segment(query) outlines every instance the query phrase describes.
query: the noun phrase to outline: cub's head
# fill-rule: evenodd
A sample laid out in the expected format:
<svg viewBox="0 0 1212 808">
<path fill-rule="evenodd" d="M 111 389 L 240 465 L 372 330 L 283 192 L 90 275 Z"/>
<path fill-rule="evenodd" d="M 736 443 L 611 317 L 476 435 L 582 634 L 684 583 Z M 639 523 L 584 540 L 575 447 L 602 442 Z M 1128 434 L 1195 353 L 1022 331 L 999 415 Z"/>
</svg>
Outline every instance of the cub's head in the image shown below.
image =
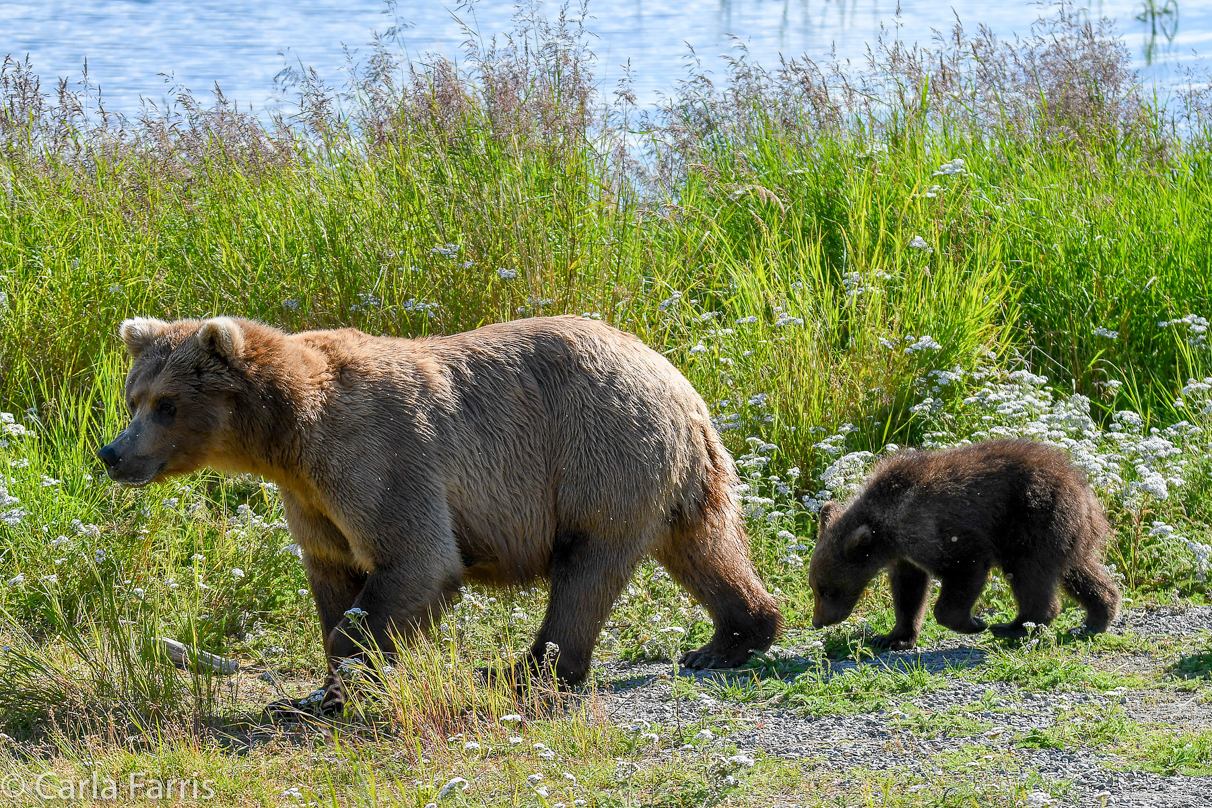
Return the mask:
<svg viewBox="0 0 1212 808">
<path fill-rule="evenodd" d="M 125 383 L 125 401 L 131 417 L 129 425 L 97 453 L 112 480 L 136 487 L 205 466 L 228 435 L 232 398 L 240 387 L 244 350 L 244 330 L 238 321 L 220 316 L 211 320 L 167 322 L 140 317 L 123 322 L 119 332 L 133 361 Z"/>
<path fill-rule="evenodd" d="M 821 506 L 818 539 L 810 562 L 809 579 L 814 595 L 813 626 L 818 628 L 839 623 L 849 616 L 869 583 L 885 565 L 887 560 L 879 550 L 878 539 L 872 525 L 867 522 L 860 510 L 853 507 L 843 510 L 837 503 L 829 502 Z"/>
</svg>

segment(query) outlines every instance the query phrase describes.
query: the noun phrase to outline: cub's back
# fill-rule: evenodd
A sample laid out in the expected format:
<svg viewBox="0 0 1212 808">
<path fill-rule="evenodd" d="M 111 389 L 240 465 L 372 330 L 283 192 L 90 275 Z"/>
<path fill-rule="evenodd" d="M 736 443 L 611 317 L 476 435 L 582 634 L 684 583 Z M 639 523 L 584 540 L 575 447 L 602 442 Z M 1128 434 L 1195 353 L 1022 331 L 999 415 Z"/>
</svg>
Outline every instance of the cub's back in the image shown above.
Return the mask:
<svg viewBox="0 0 1212 808">
<path fill-rule="evenodd" d="M 912 544 L 923 547 L 951 536 L 969 537 L 959 547 L 979 548 L 996 555 L 1054 546 L 1061 549 L 1096 540 L 1104 523 L 1099 506 L 1082 475 L 1060 450 L 1034 441 L 1009 439 L 984 442 L 937 452 L 910 452 L 890 458 L 878 467 L 865 493 L 872 511 L 880 514 Z"/>
</svg>

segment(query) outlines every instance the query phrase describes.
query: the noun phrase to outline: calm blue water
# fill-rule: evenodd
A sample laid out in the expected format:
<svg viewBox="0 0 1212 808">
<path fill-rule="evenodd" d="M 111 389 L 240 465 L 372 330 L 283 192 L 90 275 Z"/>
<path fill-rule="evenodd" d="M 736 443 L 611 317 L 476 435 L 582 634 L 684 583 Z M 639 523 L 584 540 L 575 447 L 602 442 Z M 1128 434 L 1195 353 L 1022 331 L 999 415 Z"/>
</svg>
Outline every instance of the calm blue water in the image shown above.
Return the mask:
<svg viewBox="0 0 1212 808">
<path fill-rule="evenodd" d="M 86 59 L 91 80 L 99 84 L 108 107 L 128 113 L 137 110 L 141 98 L 163 105 L 174 83 L 204 95 L 217 83 L 229 98 L 260 111 L 275 106 L 274 77 L 285 65 L 314 67 L 331 84 L 341 84 L 346 62 L 342 46 L 365 51 L 373 30 L 385 30 L 393 20 L 379 0 L 0 0 L 0 55 L 29 56 L 48 89 L 59 76 L 78 80 Z M 732 50 L 735 37 L 747 43 L 753 59 L 774 66 L 780 53 L 826 59 L 833 50 L 839 57 L 860 60 L 882 27 L 895 25 L 896 0 L 598 0 L 591 2 L 589 28 L 599 36 L 593 47 L 599 58 L 597 74 L 610 89 L 630 60 L 640 101 L 652 101 L 684 75 L 690 45 L 708 68 L 720 66 L 719 56 Z M 1212 54 L 1212 1 L 1178 0 L 1178 12 L 1152 23 L 1135 19 L 1145 6 L 1143 0 L 1106 0 L 1089 4 L 1091 14 L 1114 18 L 1139 70 L 1149 78 L 1172 85 L 1183 64 L 1203 69 L 1210 63 L 1201 55 Z M 470 13 L 438 0 L 401 0 L 394 16 L 415 25 L 404 33 L 404 44 L 415 57 L 434 51 L 458 58 L 465 35 L 456 14 L 486 38 L 509 29 L 513 3 L 481 0 Z M 1040 8 L 1023 0 L 951 0 L 901 0 L 900 36 L 904 41 L 929 43 L 933 29 L 946 29 L 954 22 L 953 9 L 972 32 L 981 22 L 1003 37 L 1027 33 Z"/>
</svg>

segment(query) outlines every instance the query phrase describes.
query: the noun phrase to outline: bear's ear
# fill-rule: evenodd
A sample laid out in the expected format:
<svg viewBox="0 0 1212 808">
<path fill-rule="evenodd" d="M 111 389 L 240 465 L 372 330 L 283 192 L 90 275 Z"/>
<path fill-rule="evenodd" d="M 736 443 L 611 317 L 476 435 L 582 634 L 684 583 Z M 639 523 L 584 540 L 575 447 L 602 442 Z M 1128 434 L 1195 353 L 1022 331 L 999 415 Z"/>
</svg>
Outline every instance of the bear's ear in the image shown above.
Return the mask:
<svg viewBox="0 0 1212 808">
<path fill-rule="evenodd" d="M 229 361 L 237 360 L 242 357 L 244 348 L 244 338 L 242 330 L 236 321 L 228 317 L 215 317 L 204 322 L 198 332 L 198 338 L 203 347 Z"/>
<path fill-rule="evenodd" d="M 158 338 L 163 334 L 169 324 L 160 319 L 137 317 L 125 320 L 120 326 L 119 334 L 124 342 L 131 357 L 136 358 Z"/>
<path fill-rule="evenodd" d="M 828 526 L 835 516 L 838 506 L 837 502 L 830 501 L 822 504 L 819 510 L 819 528 L 818 535 L 826 530 Z"/>
<path fill-rule="evenodd" d="M 845 540 L 843 548 L 845 554 L 852 557 L 865 556 L 869 555 L 873 544 L 874 533 L 869 525 L 863 524 L 853 530 Z"/>
</svg>

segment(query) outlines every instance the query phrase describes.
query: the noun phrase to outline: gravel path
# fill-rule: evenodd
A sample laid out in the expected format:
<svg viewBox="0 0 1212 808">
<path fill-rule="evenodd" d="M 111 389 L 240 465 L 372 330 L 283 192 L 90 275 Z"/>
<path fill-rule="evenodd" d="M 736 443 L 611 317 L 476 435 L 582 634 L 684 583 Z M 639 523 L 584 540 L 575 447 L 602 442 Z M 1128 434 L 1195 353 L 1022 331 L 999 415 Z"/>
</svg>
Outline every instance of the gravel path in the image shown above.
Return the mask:
<svg viewBox="0 0 1212 808">
<path fill-rule="evenodd" d="M 1063 803 L 1081 806 L 1212 806 L 1212 777 L 1165 776 L 1127 769 L 1125 760 L 1085 748 L 1021 748 L 1016 742 L 1024 733 L 1058 727 L 1076 710 L 1085 714 L 1115 703 L 1134 721 L 1191 730 L 1212 728 L 1212 705 L 1201 704 L 1189 694 L 1166 689 L 1132 691 L 1124 688 L 1103 693 L 1067 692 L 1035 693 L 1005 682 L 975 682 L 952 675 L 944 678 L 944 687 L 909 698 L 906 706 L 898 696 L 889 699 L 913 714 L 896 709 L 846 715 L 806 716 L 785 708 L 720 700 L 702 694 L 673 703 L 669 663 L 629 664 L 615 663 L 603 666 L 604 702 L 610 719 L 644 733 L 648 725 L 694 724 L 704 720 L 733 727 L 726 737 L 742 751 L 756 751 L 830 769 L 898 769 L 920 775 L 924 781 L 941 774 L 939 754 L 965 751 L 983 762 L 973 764 L 974 776 L 987 778 L 992 770 L 1017 780 L 1034 772 L 1045 779 L 1073 782 L 1072 796 Z M 1112 631 L 1147 636 L 1169 637 L 1198 635 L 1212 629 L 1212 606 L 1186 610 L 1131 611 L 1119 619 Z M 985 653 L 956 639 L 920 652 L 887 652 L 868 665 L 916 664 L 934 673 L 985 664 Z M 725 679 L 729 674 L 686 672 L 704 684 Z M 932 730 L 922 719 L 941 716 L 954 722 Z M 833 674 L 856 667 L 854 661 L 831 664 Z M 795 649 L 780 654 L 796 660 Z M 965 722 L 960 730 L 954 728 L 955 719 Z"/>
</svg>

